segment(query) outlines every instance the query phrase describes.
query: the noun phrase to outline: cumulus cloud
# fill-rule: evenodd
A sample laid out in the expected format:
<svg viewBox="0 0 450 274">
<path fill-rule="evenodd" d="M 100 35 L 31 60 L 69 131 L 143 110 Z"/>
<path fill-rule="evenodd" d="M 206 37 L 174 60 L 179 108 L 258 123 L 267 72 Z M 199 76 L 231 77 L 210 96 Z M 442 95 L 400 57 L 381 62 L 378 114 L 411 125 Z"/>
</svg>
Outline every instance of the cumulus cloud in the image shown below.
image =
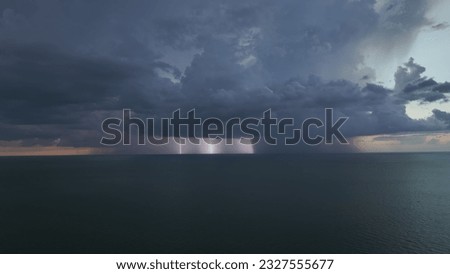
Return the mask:
<svg viewBox="0 0 450 274">
<path fill-rule="evenodd" d="M 433 102 L 441 100 L 447 101 L 445 93 L 449 93 L 449 85 L 447 82 L 443 83 L 439 83 L 432 79 L 422 75 L 426 70 L 426 68 L 414 62 L 414 58 L 410 58 L 409 61 L 402 66 L 400 66 L 395 74 L 395 90 L 396 90 L 402 93 L 402 97 L 410 101 L 419 100 L 426 102 Z"/>
</svg>

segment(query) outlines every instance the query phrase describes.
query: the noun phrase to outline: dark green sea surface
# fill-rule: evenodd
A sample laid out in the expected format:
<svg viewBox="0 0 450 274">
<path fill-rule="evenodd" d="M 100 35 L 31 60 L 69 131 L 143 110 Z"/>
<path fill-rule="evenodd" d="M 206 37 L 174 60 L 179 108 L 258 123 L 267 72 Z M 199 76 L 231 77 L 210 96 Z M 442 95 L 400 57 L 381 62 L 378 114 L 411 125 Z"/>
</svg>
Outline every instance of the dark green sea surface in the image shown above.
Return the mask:
<svg viewBox="0 0 450 274">
<path fill-rule="evenodd" d="M 19 157 L 0 157 L 0 253 L 450 253 L 450 153 L 429 154 L 315 154 L 293 155 L 218 155 L 128 156 Z"/>
</svg>

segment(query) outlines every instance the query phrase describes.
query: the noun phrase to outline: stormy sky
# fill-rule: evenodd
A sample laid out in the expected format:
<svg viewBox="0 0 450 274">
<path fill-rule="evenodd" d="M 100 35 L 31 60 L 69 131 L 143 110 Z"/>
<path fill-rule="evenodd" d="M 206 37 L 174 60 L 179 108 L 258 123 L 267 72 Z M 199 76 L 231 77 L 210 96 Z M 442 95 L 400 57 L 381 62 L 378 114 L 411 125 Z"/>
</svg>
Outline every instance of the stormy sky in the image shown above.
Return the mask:
<svg viewBox="0 0 450 274">
<path fill-rule="evenodd" d="M 277 117 L 293 117 L 300 120 L 312 116 L 323 117 L 323 108 L 334 108 L 335 115 L 350 117 L 343 130 L 346 136 L 356 138 L 359 146 L 364 136 L 411 136 L 415 141 L 418 135 L 436 150 L 440 147 L 448 147 L 450 142 L 432 141 L 431 135 L 445 135 L 450 128 L 450 86 L 448 73 L 450 38 L 450 17 L 450 5 L 442 0 L 339 0 L 307 1 L 287 0 L 275 1 L 255 0 L 223 1 L 209 0 L 171 1 L 129 1 L 0 0 L 0 145 L 5 149 L 31 147 L 97 148 L 102 135 L 101 121 L 108 117 L 120 117 L 123 108 L 131 109 L 139 117 L 167 117 L 176 109 L 188 110 L 194 107 L 201 117 L 260 117 L 263 111 L 271 108 Z M 372 143 L 379 139 L 372 137 L 364 140 Z"/>
</svg>

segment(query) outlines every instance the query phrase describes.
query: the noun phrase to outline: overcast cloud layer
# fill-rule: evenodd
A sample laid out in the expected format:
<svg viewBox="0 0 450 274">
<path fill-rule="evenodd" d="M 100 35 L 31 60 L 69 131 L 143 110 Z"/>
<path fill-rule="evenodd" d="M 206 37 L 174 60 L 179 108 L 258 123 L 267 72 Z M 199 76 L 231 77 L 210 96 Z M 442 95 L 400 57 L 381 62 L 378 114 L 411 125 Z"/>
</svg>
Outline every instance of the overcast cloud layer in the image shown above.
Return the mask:
<svg viewBox="0 0 450 274">
<path fill-rule="evenodd" d="M 365 65 L 362 51 L 369 45 L 386 51 L 386 56 L 398 54 L 398 45 L 407 48 L 422 27 L 435 28 L 444 22 L 430 22 L 424 16 L 434 1 L 416 0 L 394 0 L 376 4 L 374 0 L 310 1 L 254 1 L 250 0 L 230 1 L 64 1 L 2 0 L 0 4 L 0 141 L 19 141 L 23 145 L 98 146 L 101 135 L 100 122 L 110 116 L 118 116 L 123 108 L 133 109 L 136 115 L 166 117 L 174 110 L 196 108 L 201 116 L 230 117 L 259 116 L 269 107 L 280 117 L 290 116 L 299 120 L 312 116 L 322 117 L 325 106 L 335 108 L 335 114 L 350 117 L 343 131 L 348 136 L 441 130 L 450 129 L 450 114 L 436 109 L 434 115 L 426 120 L 413 120 L 405 114 L 405 104 L 411 101 L 429 102 L 446 101 L 450 83 L 438 83 L 413 59 L 406 60 L 395 74 L 395 87 L 390 89 L 377 82 L 375 70 Z"/>
</svg>

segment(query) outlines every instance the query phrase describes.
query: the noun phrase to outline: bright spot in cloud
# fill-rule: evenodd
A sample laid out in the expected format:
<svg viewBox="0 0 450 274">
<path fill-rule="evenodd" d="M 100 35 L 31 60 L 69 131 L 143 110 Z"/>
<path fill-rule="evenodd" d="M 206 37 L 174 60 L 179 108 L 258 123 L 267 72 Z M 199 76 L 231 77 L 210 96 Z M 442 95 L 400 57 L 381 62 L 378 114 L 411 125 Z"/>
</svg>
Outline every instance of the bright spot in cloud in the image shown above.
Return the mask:
<svg viewBox="0 0 450 274">
<path fill-rule="evenodd" d="M 418 120 L 421 119 L 426 119 L 432 116 L 433 115 L 432 110 L 437 109 L 443 111 L 450 112 L 450 103 L 448 102 L 441 101 L 428 103 L 422 103 L 419 101 L 412 101 L 405 105 L 406 109 L 406 113 L 410 118 Z"/>
</svg>

